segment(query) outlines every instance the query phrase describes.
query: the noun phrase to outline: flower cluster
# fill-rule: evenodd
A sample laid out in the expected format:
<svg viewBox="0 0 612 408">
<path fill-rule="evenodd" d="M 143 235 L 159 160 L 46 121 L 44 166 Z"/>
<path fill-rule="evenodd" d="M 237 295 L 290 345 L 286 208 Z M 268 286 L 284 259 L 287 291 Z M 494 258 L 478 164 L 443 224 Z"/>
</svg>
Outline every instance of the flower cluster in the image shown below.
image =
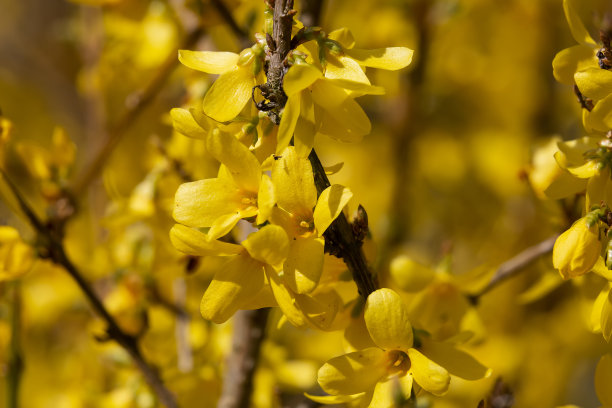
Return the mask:
<svg viewBox="0 0 612 408">
<path fill-rule="evenodd" d="M 279 119 L 266 114 L 266 102 L 256 102 L 256 90 L 264 88 L 270 55 L 274 50 L 263 35 L 258 36 L 256 44 L 240 53 L 199 51 L 180 51 L 179 58 L 185 66 L 207 73 L 220 75 L 208 90 L 201 105 L 187 109 L 175 108 L 171 113 L 175 130 L 183 135 L 204 141 L 207 153 L 219 162 L 217 177 L 183 183 L 176 192 L 173 215 L 176 224 L 170 232 L 172 243 L 178 250 L 192 256 L 222 258 L 201 301 L 201 315 L 216 323 L 226 322 L 237 310 L 277 306 L 283 312 L 283 319 L 296 326 L 328 331 L 346 328 L 348 334 L 364 323 L 368 330 L 361 332 L 360 348 L 329 361 L 319 370 L 318 382 L 330 396 L 309 396 L 320 403 L 354 402 L 375 407 L 392 407 L 398 384 L 404 399 L 408 399 L 424 390 L 439 396 L 447 391 L 452 373 L 471 380 L 487 376 L 486 368 L 446 339 L 460 332 L 457 321 L 439 327 L 436 315 L 426 315 L 418 324 L 421 335 L 415 337 L 407 308 L 397 293 L 390 289 L 377 290 L 368 296 L 362 313 L 363 301 L 353 286 L 347 294 L 333 266 L 324 255 L 326 247 L 325 233 L 354 197 L 349 188 L 335 183 L 317 194 L 314 170 L 308 157 L 319 134 L 344 142 L 356 142 L 371 131 L 370 120 L 355 99 L 363 95 L 381 95 L 385 90 L 371 84 L 365 73 L 366 66 L 396 71 L 411 63 L 412 51 L 402 47 L 367 50 L 355 48 L 353 36 L 348 29 L 335 30 L 328 35 L 317 28 L 307 28 L 294 21 L 292 47 L 286 59 L 283 88 L 287 98 Z M 437 293 L 440 287 L 454 287 L 431 277 L 423 283 Z M 427 291 L 416 304 L 415 310 L 423 310 L 428 299 L 437 297 Z M 453 289 L 455 297 L 468 304 L 463 294 Z M 466 364 L 457 369 L 453 364 L 456 359 Z"/>
</svg>

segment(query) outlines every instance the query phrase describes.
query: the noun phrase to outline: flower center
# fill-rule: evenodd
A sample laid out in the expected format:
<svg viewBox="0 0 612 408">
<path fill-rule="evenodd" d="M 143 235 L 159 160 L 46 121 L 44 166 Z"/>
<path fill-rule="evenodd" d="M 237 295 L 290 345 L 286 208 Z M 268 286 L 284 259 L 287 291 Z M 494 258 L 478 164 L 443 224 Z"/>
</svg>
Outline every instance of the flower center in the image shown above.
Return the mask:
<svg viewBox="0 0 612 408">
<path fill-rule="evenodd" d="M 411 365 L 410 359 L 406 353 L 400 350 L 391 350 L 387 352 L 388 364 L 387 369 L 390 373 L 394 373 L 401 372 L 406 373 L 410 369 Z"/>
</svg>

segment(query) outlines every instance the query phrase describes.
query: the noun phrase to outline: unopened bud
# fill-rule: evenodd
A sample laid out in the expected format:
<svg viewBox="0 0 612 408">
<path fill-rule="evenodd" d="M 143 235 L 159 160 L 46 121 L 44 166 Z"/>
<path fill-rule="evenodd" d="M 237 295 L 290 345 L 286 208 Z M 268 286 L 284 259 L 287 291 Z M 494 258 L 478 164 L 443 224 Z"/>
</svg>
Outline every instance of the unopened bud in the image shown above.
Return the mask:
<svg viewBox="0 0 612 408">
<path fill-rule="evenodd" d="M 253 60 L 254 56 L 253 50 L 251 48 L 243 50 L 240 54 L 239 57 L 237 64 L 239 66 L 245 66 L 251 62 Z"/>
</svg>

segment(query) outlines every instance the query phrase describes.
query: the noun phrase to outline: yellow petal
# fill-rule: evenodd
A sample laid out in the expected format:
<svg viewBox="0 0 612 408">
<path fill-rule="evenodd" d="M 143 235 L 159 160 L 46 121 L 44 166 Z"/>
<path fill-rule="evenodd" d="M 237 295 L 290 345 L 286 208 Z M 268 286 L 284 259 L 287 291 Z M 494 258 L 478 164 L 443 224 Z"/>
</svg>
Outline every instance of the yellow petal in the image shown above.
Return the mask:
<svg viewBox="0 0 612 408">
<path fill-rule="evenodd" d="M 413 375 L 414 381 L 427 391 L 435 395 L 443 395 L 448 389 L 450 382 L 450 376 L 447 370 L 430 360 L 414 348 L 407 350 L 411 365 L 410 371 Z"/>
<path fill-rule="evenodd" d="M 323 108 L 323 112 L 317 116 L 321 123 L 319 132 L 340 141 L 351 142 L 359 141 L 362 137 L 370 132 L 371 128 L 371 124 L 368 117 L 358 103 L 351 98 L 347 97 L 344 91 L 330 83 L 317 83 L 313 88 L 312 96 L 315 103 Z"/>
<path fill-rule="evenodd" d="M 601 357 L 597 365 L 595 373 L 595 389 L 600 402 L 605 407 L 612 407 L 612 387 L 609 386 L 612 384 L 612 356 L 608 353 Z"/>
<path fill-rule="evenodd" d="M 293 136 L 300 113 L 300 108 L 301 96 L 299 93 L 289 97 L 283 111 L 278 131 L 276 154 L 280 155 L 283 150 L 288 146 Z"/>
<path fill-rule="evenodd" d="M 208 287 L 201 301 L 200 310 L 203 317 L 216 323 L 223 323 L 233 315 L 238 309 L 240 303 L 254 296 L 263 288 L 265 280 L 264 275 L 264 266 L 259 262 L 252 259 L 248 254 L 244 253 L 231 258 L 216 274 L 214 278 Z"/>
<path fill-rule="evenodd" d="M 250 67 L 238 67 L 221 75 L 213 84 L 205 96 L 203 103 L 203 109 L 204 113 L 219 122 L 226 122 L 235 118 L 242 110 L 251 98 L 252 93 L 252 89 L 255 85 L 255 80 Z"/>
<path fill-rule="evenodd" d="M 294 133 L 294 142 L 296 151 L 299 157 L 308 157 L 314 145 L 314 140 L 316 132 L 316 128 L 314 106 L 310 92 L 301 92 L 301 103 L 300 114 Z"/>
<path fill-rule="evenodd" d="M 274 190 L 274 186 L 271 179 L 267 174 L 263 174 L 260 184 L 257 200 L 258 213 L 256 221 L 258 225 L 262 224 L 267 221 L 270 216 L 272 209 L 276 203 L 275 195 Z"/>
<path fill-rule="evenodd" d="M 16 144 L 16 149 L 23 162 L 32 176 L 41 180 L 49 180 L 52 176 L 52 170 L 50 166 L 51 158 L 49 152 L 42 148 L 42 147 L 32 143 L 24 142 Z"/>
<path fill-rule="evenodd" d="M 598 63 L 595 54 L 595 49 L 581 45 L 577 45 L 565 49 L 556 54 L 552 62 L 553 70 L 553 74 L 556 80 L 563 84 L 570 85 L 574 85 L 574 73 L 580 70 L 590 67 L 598 67 Z"/>
<path fill-rule="evenodd" d="M 324 240 L 311 236 L 307 238 L 298 238 L 291 243 L 288 256 L 283 266 L 283 282 L 293 290 L 296 294 L 303 294 L 312 292 L 318 284 L 323 269 L 324 251 Z"/>
<path fill-rule="evenodd" d="M 215 179 L 208 179 L 187 183 L 181 184 L 178 189 L 175 196 L 175 204 L 173 214 L 174 219 L 178 222 L 193 227 L 208 227 L 212 225 L 218 217 L 239 211 L 242 205 L 242 195 L 238 189 L 233 183 L 217 178 Z"/>
<path fill-rule="evenodd" d="M 591 270 L 599 257 L 601 250 L 601 243 L 598 236 L 598 228 L 596 225 L 590 228 L 586 225 L 586 218 L 582 218 L 577 221 L 566 231 L 558 237 L 554 245 L 553 252 L 553 266 L 558 269 L 564 279 L 567 279 L 585 274 Z"/>
<path fill-rule="evenodd" d="M 305 396 L 315 402 L 326 405 L 340 404 L 353 402 L 358 400 L 364 397 L 365 393 L 354 394 L 350 395 L 333 395 L 319 396 L 313 395 L 306 393 L 304 393 Z"/>
<path fill-rule="evenodd" d="M 541 278 L 518 296 L 517 300 L 519 304 L 528 304 L 541 299 L 563 284 L 564 282 L 558 274 L 554 273 L 544 273 Z M 605 264 L 603 266 L 605 269 Z M 603 258 L 602 263 L 603 265 Z"/>
<path fill-rule="evenodd" d="M 286 232 L 282 227 L 275 225 L 267 225 L 258 231 L 249 235 L 247 239 L 241 243 L 246 248 L 251 257 L 279 269 L 286 258 L 289 250 L 289 241 Z"/>
<path fill-rule="evenodd" d="M 586 29 L 583 24 L 575 10 L 570 0 L 563 0 L 563 6 L 564 12 L 573 37 L 578 43 L 583 44 L 591 44 L 595 45 L 595 43 Z"/>
<path fill-rule="evenodd" d="M 179 133 L 185 136 L 197 139 L 206 139 L 207 131 L 203 129 L 195 120 L 189 110 L 177 108 L 173 108 L 170 112 L 173 124 L 173 128 Z"/>
<path fill-rule="evenodd" d="M 360 393 L 372 389 L 379 380 L 383 378 L 386 373 L 386 369 L 387 359 L 384 352 L 376 347 L 350 353 L 330 359 L 318 370 L 318 381 L 323 390 L 333 395 L 343 394 L 347 395 Z"/>
<path fill-rule="evenodd" d="M 353 196 L 352 192 L 347 188 L 343 186 L 335 184 L 325 189 L 319 197 L 314 212 L 314 218 L 315 226 L 319 236 L 322 236 L 325 231 L 333 221 L 337 218 Z"/>
<path fill-rule="evenodd" d="M 296 294 L 295 297 L 296 304 L 301 311 L 305 315 L 310 326 L 320 330 L 329 330 L 332 324 L 342 302 L 342 300 L 336 292 L 332 290 L 330 291 L 320 292 L 313 296 L 300 294 Z"/>
<path fill-rule="evenodd" d="M 584 137 L 564 142 L 558 142 L 557 144 L 559 151 L 563 153 L 563 157 L 556 158 L 560 166 L 564 168 L 568 167 L 575 167 L 585 162 L 584 155 L 589 150 L 598 149 L 600 138 L 595 137 Z"/>
<path fill-rule="evenodd" d="M 22 241 L 18 231 L 12 227 L 6 226 L 0 226 L 0 282 L 7 280 L 13 280 L 19 278 L 30 270 L 33 266 L 35 257 L 34 250 L 31 246 Z"/>
<path fill-rule="evenodd" d="M 53 163 L 60 168 L 67 168 L 73 164 L 76 156 L 76 146 L 72 140 L 68 136 L 66 132 L 62 127 L 57 126 L 53 129 L 52 140 L 52 147 Z"/>
<path fill-rule="evenodd" d="M 385 288 L 374 291 L 369 295 L 365 306 L 364 317 L 368 331 L 376 345 L 385 350 L 400 350 L 407 351 L 413 346 L 413 333 L 411 324 L 408 318 L 408 310 L 399 295 L 391 289 Z"/>
<path fill-rule="evenodd" d="M 352 98 L 356 98 L 360 96 L 367 95 L 385 95 L 385 90 L 383 87 L 370 85 L 360 82 L 356 82 L 344 79 L 329 79 L 327 82 L 351 92 L 349 93 Z"/>
<path fill-rule="evenodd" d="M 307 327 L 309 326 L 309 322 L 305 315 L 296 305 L 296 295 L 282 283 L 280 278 L 275 271 L 269 268 L 267 275 L 275 298 L 279 307 L 288 321 L 295 326 L 299 328 Z"/>
<path fill-rule="evenodd" d="M 469 354 L 456 348 L 451 344 L 443 342 L 438 342 L 431 340 L 424 340 L 420 349 L 427 357 L 447 370 L 451 374 L 467 380 L 476 380 L 490 376 L 491 370 L 480 363 L 473 357 Z"/>
<path fill-rule="evenodd" d="M 183 225 L 177 224 L 172 227 L 170 234 L 170 238 L 172 243 L 175 248 L 184 253 L 197 256 L 218 255 L 223 256 L 237 254 L 243 251 L 242 247 L 238 245 L 215 240 L 211 241 L 207 238 L 206 234 Z"/>
<path fill-rule="evenodd" d="M 345 50 L 346 55 L 357 61 L 360 65 L 388 70 L 396 70 L 401 69 L 407 66 L 411 63 L 413 55 L 413 50 L 403 47 L 391 47 L 387 48 L 383 48 L 370 50 L 356 49 Z"/>
<path fill-rule="evenodd" d="M 282 157 L 275 161 L 271 174 L 275 189 L 278 206 L 295 216 L 305 218 L 312 217 L 312 208 L 316 205 L 317 196 L 311 164 L 307 158 L 302 157 L 298 157 L 294 148 L 290 146 L 285 149 L 282 153 Z"/>
<path fill-rule="evenodd" d="M 416 262 L 406 255 L 400 255 L 393 259 L 390 265 L 390 272 L 391 276 L 400 289 L 410 292 L 417 292 L 425 288 L 435 277 L 435 272 L 430 268 L 428 268 Z"/>
<path fill-rule="evenodd" d="M 325 174 L 329 176 L 337 173 L 341 170 L 344 164 L 344 162 L 340 162 L 333 165 L 328 166 L 324 166 Z"/>
<path fill-rule="evenodd" d="M 586 179 L 593 177 L 594 175 L 598 173 L 600 167 L 598 162 L 594 160 L 589 160 L 581 166 L 575 167 L 568 167 L 567 170 L 573 175 L 579 178 Z"/>
<path fill-rule="evenodd" d="M 329 33 L 328 38 L 338 42 L 344 49 L 349 49 L 353 47 L 355 43 L 355 40 L 353 36 L 351 31 L 347 28 L 340 28 Z"/>
<path fill-rule="evenodd" d="M 193 51 L 185 50 L 179 50 L 179 61 L 184 65 L 190 68 L 211 74 L 222 74 L 236 67 L 240 55 L 230 52 Z"/>
<path fill-rule="evenodd" d="M 260 291 L 256 294 L 250 298 L 246 298 L 239 302 L 238 307 L 239 310 L 252 310 L 269 307 L 277 307 L 278 305 L 272 291 L 271 287 L 268 285 L 264 285 Z"/>
<path fill-rule="evenodd" d="M 352 351 L 360 350 L 372 347 L 376 347 L 376 345 L 372 340 L 367 328 L 365 321 L 362 313 L 356 318 L 351 319 L 349 326 L 344 330 L 344 340 L 346 341 L 347 345 L 346 349 Z"/>
<path fill-rule="evenodd" d="M 369 85 L 370 82 L 360 65 L 353 59 L 346 56 L 333 56 L 328 54 L 325 72 L 325 78 L 332 79 L 343 79 L 356 82 L 361 82 Z"/>
<path fill-rule="evenodd" d="M 593 109 L 590 113 L 588 117 L 589 124 L 595 129 L 604 132 L 611 128 L 612 128 L 612 95 L 608 95 L 608 96 L 601 100 L 596 103 Z"/>
<path fill-rule="evenodd" d="M 215 240 L 229 233 L 234 227 L 240 219 L 245 218 L 242 212 L 235 212 L 218 217 L 215 221 L 211 226 L 208 232 L 207 236 L 209 240 Z"/>
<path fill-rule="evenodd" d="M 211 132 L 206 141 L 206 147 L 210 154 L 227 167 L 237 185 L 243 189 L 252 192 L 258 192 L 261 175 L 260 163 L 252 152 L 232 135 L 220 131 L 216 129 Z"/>
<path fill-rule="evenodd" d="M 612 270 L 608 269 L 603 258 L 603 257 L 600 256 L 593 267 L 592 271 L 598 275 L 602 277 L 608 281 L 612 281 Z"/>
<path fill-rule="evenodd" d="M 591 68 L 583 71 L 579 71 L 574 74 L 574 78 L 577 85 L 583 95 L 589 98 L 596 99 L 596 100 L 604 98 L 612 93 L 612 72 L 599 68 Z"/>
<path fill-rule="evenodd" d="M 588 320 L 587 321 L 587 325 L 588 329 L 595 333 L 601 332 L 602 311 L 605 304 L 608 300 L 608 295 L 610 291 L 610 285 L 606 285 L 600 292 L 592 304 L 591 312 Z"/>
<path fill-rule="evenodd" d="M 585 208 L 591 208 L 592 205 L 600 205 L 602 202 L 608 204 L 612 203 L 612 180 L 609 166 L 595 173 L 588 181 L 586 191 L 586 199 Z"/>
<path fill-rule="evenodd" d="M 316 80 L 323 77 L 323 75 L 315 66 L 308 64 L 295 64 L 289 68 L 289 69 L 285 75 L 283 81 L 283 88 L 287 96 L 292 96 L 312 85 Z"/>
<path fill-rule="evenodd" d="M 398 403 L 398 401 L 408 401 L 411 395 L 413 378 L 411 374 L 400 376 L 393 376 L 383 381 L 377 382 L 369 408 L 395 408 L 403 405 Z"/>
<path fill-rule="evenodd" d="M 609 343 L 612 336 L 612 291 L 609 291 L 605 299 L 605 301 L 602 307 L 601 315 L 600 320 L 601 318 L 601 326 L 602 334 L 604 338 Z"/>
</svg>

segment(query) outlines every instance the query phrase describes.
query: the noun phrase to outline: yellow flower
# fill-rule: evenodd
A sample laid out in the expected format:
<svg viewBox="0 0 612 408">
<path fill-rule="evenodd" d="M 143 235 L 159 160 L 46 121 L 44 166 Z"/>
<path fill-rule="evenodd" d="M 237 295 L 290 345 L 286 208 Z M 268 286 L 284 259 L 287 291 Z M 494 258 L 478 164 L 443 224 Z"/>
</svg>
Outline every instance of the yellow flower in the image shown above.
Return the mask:
<svg viewBox="0 0 612 408">
<path fill-rule="evenodd" d="M 15 228 L 7 226 L 0 226 L 0 282 L 7 280 L 12 280 L 18 278 L 30 270 L 33 264 L 34 258 L 34 252 L 32 247 L 23 242 L 18 232 Z"/>
<path fill-rule="evenodd" d="M 563 6 L 565 14 L 572 36 L 580 44 L 563 50 L 556 55 L 553 61 L 553 73 L 555 77 L 559 82 L 570 85 L 574 85 L 574 75 L 577 71 L 581 71 L 590 67 L 599 68 L 596 56 L 597 45 L 584 26 L 578 15 L 573 8 L 569 0 L 563 0 Z"/>
<path fill-rule="evenodd" d="M 612 155 L 607 147 L 602 146 L 605 139 L 594 137 L 585 137 L 567 142 L 559 142 L 557 145 L 559 149 L 554 155 L 555 159 L 560 167 L 567 170 L 571 175 L 577 178 L 578 183 L 568 183 L 563 190 L 566 194 L 572 191 L 572 184 L 577 185 L 578 189 L 586 179 L 586 208 L 590 208 L 593 205 L 600 205 L 602 201 L 607 204 L 612 203 L 612 181 L 610 171 L 610 166 L 612 163 Z"/>
<path fill-rule="evenodd" d="M 382 88 L 371 85 L 361 67 L 365 66 L 391 70 L 401 69 L 408 65 L 412 58 L 412 50 L 402 47 L 396 47 L 372 50 L 352 49 L 352 36 L 348 30 L 337 30 L 329 35 L 329 39 L 309 42 L 300 47 L 309 55 L 307 61 L 297 57 L 285 76 L 283 86 L 288 97 L 279 128 L 277 155 L 285 148 L 294 136 L 296 149 L 301 156 L 307 156 L 313 146 L 315 134 L 323 134 L 340 141 L 351 142 L 358 141 L 371 130 L 370 120 L 353 98 L 368 94 L 379 95 L 385 93 Z M 320 64 L 321 55 L 320 49 L 325 51 L 323 58 L 326 64 Z M 323 44 L 332 44 L 333 52 Z M 342 44 L 334 39 L 342 40 Z"/>
<path fill-rule="evenodd" d="M 416 262 L 405 255 L 401 255 L 393 259 L 390 268 L 391 276 L 400 289 L 414 294 L 408 306 L 409 316 L 416 327 L 427 330 L 433 339 L 440 340 L 447 339 L 458 334 L 465 323 L 466 317 L 470 316 L 470 305 L 466 298 L 460 281 L 446 270 L 434 270 Z M 465 283 L 469 282 L 468 276 Z"/>
<path fill-rule="evenodd" d="M 216 272 L 202 299 L 201 306 L 201 312 L 203 317 L 216 323 L 221 323 L 229 319 L 238 309 L 249 309 L 274 306 L 275 302 L 271 295 L 270 288 L 267 282 L 272 275 L 277 275 L 287 254 L 289 242 L 286 234 L 281 227 L 269 225 L 250 235 L 239 245 L 208 239 L 205 234 L 177 223 L 171 230 L 170 237 L 173 244 L 179 251 L 196 256 L 206 256 L 210 255 L 225 256 L 229 258 Z"/>
<path fill-rule="evenodd" d="M 598 50 L 599 46 L 590 35 L 572 6 L 569 0 L 563 0 L 564 11 L 573 37 L 580 44 L 563 50 L 556 55 L 553 61 L 553 72 L 556 79 L 560 82 L 570 85 L 576 85 L 583 97 L 591 106 L 583 111 L 583 122 L 588 131 L 593 130 L 607 132 L 612 126 L 612 117 L 610 113 L 612 106 L 612 72 L 609 71 L 610 63 L 605 55 Z"/>
<path fill-rule="evenodd" d="M 365 323 L 372 342 L 370 347 L 333 358 L 324 364 L 318 372 L 318 381 L 322 388 L 331 395 L 322 397 L 308 396 L 313 400 L 326 404 L 357 401 L 364 406 L 380 408 L 394 407 L 397 401 L 396 397 L 398 390 L 406 400 L 410 397 L 412 389 L 422 389 L 436 395 L 443 395 L 448 389 L 451 379 L 449 371 L 466 379 L 477 379 L 488 375 L 489 371 L 469 355 L 443 343 L 427 342 L 418 351 L 414 344 L 412 327 L 408 319 L 408 310 L 397 293 L 385 288 L 374 292 L 367 298 L 364 315 Z M 438 363 L 425 356 L 425 350 L 435 357 Z M 440 360 L 449 365 L 448 370 L 439 364 Z"/>
<path fill-rule="evenodd" d="M 545 144 L 535 149 L 532 158 L 532 163 L 529 170 L 529 179 L 531 187 L 540 199 L 559 199 L 570 196 L 585 190 L 587 181 L 573 175 L 566 169 L 561 167 L 555 157 L 563 158 L 563 153 L 557 153 L 561 151 L 558 146 L 560 141 L 559 137 L 553 137 Z"/>
<path fill-rule="evenodd" d="M 206 139 L 207 151 L 222 164 L 217 178 L 201 180 L 182 184 L 176 192 L 173 216 L 176 221 L 191 227 L 210 227 L 208 234 L 209 239 L 216 239 L 228 233 L 240 219 L 257 216 L 257 225 L 265 222 L 274 204 L 274 195 L 272 183 L 269 177 L 262 173 L 260 163 L 250 150 L 242 144 L 233 136 L 214 129 Z"/>
<path fill-rule="evenodd" d="M 608 353 L 601 357 L 597 365 L 595 373 L 595 387 L 596 393 L 603 407 L 612 407 L 612 388 L 609 386 L 612 381 L 612 355 Z"/>
<path fill-rule="evenodd" d="M 272 210 L 271 219 L 274 223 L 283 227 L 289 236 L 291 244 L 288 256 L 283 267 L 283 282 L 294 292 L 298 294 L 304 294 L 312 292 L 318 284 L 323 267 L 324 253 L 324 240 L 322 236 L 326 229 L 341 212 L 352 197 L 350 190 L 340 185 L 333 185 L 323 191 L 318 199 L 311 164 L 307 158 L 299 157 L 294 147 L 287 147 L 282 153 L 281 157 L 275 161 L 272 170 L 272 181 L 278 206 Z"/>
<path fill-rule="evenodd" d="M 242 110 L 251 98 L 253 87 L 259 83 L 263 83 L 262 69 L 264 54 L 264 48 L 261 43 L 257 43 L 253 47 L 243 50 L 240 55 L 230 52 L 218 52 L 179 50 L 179 59 L 184 65 L 190 68 L 211 74 L 220 74 L 205 96 L 202 107 L 204 113 L 219 122 L 226 122 L 235 118 Z"/>
<path fill-rule="evenodd" d="M 602 247 L 599 237 L 598 227 L 596 223 L 590 226 L 585 216 L 577 221 L 566 231 L 557 238 L 553 250 L 553 266 L 558 269 L 562 277 L 565 279 L 576 277 L 587 273 L 593 268 L 599 257 Z"/>
</svg>

